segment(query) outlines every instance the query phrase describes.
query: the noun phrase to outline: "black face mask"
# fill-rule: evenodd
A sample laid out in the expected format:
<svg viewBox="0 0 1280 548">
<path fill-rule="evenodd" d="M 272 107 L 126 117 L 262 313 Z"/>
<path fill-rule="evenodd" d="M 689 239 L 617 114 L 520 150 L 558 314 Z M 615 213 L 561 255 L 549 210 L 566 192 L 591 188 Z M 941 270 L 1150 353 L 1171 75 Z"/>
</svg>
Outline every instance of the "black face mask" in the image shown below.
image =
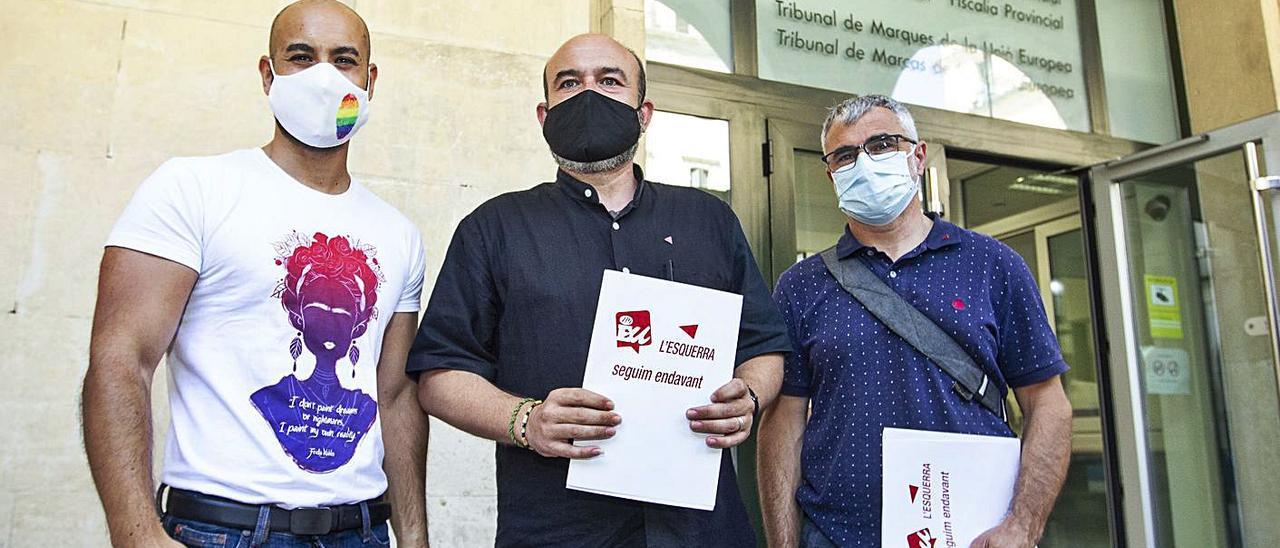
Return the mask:
<svg viewBox="0 0 1280 548">
<path fill-rule="evenodd" d="M 595 162 L 612 158 L 626 151 L 637 143 L 641 133 L 641 127 L 637 113 L 639 109 L 612 99 L 592 90 L 585 90 L 548 110 L 543 125 L 543 134 L 552 152 L 561 157 L 576 162 Z"/>
</svg>

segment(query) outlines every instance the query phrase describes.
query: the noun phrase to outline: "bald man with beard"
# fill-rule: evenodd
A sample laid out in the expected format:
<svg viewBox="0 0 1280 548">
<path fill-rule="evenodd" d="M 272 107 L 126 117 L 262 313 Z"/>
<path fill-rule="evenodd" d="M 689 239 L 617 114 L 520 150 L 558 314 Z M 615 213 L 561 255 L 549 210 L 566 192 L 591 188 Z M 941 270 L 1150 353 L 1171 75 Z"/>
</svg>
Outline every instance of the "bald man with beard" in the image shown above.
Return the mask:
<svg viewBox="0 0 1280 548">
<path fill-rule="evenodd" d="M 730 450 L 747 439 L 758 411 L 771 403 L 781 384 L 782 356 L 791 346 L 735 215 L 725 203 L 702 191 L 647 181 L 633 157 L 655 107 L 646 99 L 644 69 L 636 55 L 607 36 L 588 34 L 570 39 L 549 59 L 544 71 L 545 101 L 536 106 L 536 117 L 559 169 L 554 181 L 492 199 L 463 219 L 454 235 L 409 359 L 408 371 L 421 375 L 418 394 L 425 410 L 460 429 L 497 442 L 497 546 L 545 546 L 620 547 L 661 546 L 736 547 L 756 545 L 738 488 Z M 722 455 L 714 511 L 704 511 L 569 490 L 565 486 L 570 459 L 596 459 L 602 451 L 592 443 L 632 428 L 650 428 L 619 413 L 608 396 L 581 388 L 602 277 L 604 270 L 616 270 L 736 293 L 744 296 L 733 380 L 717 389 L 706 404 L 686 410 L 678 420 Z"/>
<path fill-rule="evenodd" d="M 113 546 L 387 546 L 390 517 L 400 546 L 426 546 L 425 475 L 427 420 L 416 400 L 416 387 L 403 368 L 417 322 L 425 259 L 419 231 L 407 218 L 351 177 L 347 165 L 349 142 L 367 119 L 378 71 L 370 61 L 370 37 L 364 21 L 348 7 L 333 0 L 302 0 L 283 9 L 272 23 L 268 52 L 257 65 L 277 125 L 268 144 L 217 156 L 170 159 L 143 182 L 108 238 L 103 258 L 83 400 L 84 438 L 91 469 L 106 515 Z M 168 353 L 171 419 L 160 488 L 152 481 L 151 387 L 155 368 Z"/>
</svg>

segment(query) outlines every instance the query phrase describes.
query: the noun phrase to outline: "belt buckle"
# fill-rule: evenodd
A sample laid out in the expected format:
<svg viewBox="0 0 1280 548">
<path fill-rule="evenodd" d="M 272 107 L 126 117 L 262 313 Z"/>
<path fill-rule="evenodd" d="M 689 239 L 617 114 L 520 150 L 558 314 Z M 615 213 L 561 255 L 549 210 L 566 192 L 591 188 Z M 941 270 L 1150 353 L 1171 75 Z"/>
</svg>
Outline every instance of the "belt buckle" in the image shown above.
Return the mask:
<svg viewBox="0 0 1280 548">
<path fill-rule="evenodd" d="M 293 534 L 300 535 L 323 535 L 328 534 L 332 531 L 333 517 L 331 509 L 326 507 L 313 507 L 309 508 L 298 508 L 290 511 L 289 531 Z"/>
</svg>

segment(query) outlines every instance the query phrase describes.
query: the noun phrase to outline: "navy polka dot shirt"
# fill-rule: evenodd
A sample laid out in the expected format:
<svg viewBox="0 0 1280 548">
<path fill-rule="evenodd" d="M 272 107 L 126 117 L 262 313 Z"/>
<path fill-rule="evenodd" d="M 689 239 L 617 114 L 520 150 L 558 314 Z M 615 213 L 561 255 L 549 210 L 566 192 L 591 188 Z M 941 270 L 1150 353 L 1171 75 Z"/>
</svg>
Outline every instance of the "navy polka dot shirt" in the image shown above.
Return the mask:
<svg viewBox="0 0 1280 548">
<path fill-rule="evenodd" d="M 883 427 L 894 427 L 1012 437 L 1009 426 L 975 401 L 965 401 L 952 390 L 949 376 L 876 319 L 832 278 L 817 254 L 791 267 L 781 276 L 774 297 L 784 317 L 795 350 L 786 357 L 782 394 L 810 398 L 812 413 L 805 428 L 802 452 L 802 478 L 796 496 L 803 513 L 830 539 L 840 546 L 879 546 L 881 504 L 881 439 Z M 882 252 L 859 243 L 847 229 L 837 245 L 839 257 L 860 259 L 890 287 L 951 335 L 985 371 L 1001 392 L 1051 379 L 1068 369 L 1044 311 L 1037 285 L 1022 258 L 998 240 L 957 227 L 931 214 L 934 224 L 925 241 L 894 263 Z"/>
</svg>

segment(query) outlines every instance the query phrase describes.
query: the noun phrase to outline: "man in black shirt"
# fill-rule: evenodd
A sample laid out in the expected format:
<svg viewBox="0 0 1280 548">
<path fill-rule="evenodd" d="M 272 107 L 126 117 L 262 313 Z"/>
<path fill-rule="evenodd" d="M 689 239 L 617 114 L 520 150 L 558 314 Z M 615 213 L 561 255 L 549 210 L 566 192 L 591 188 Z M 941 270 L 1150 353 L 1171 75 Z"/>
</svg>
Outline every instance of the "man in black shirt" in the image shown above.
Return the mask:
<svg viewBox="0 0 1280 548">
<path fill-rule="evenodd" d="M 782 354 L 790 349 L 785 330 L 735 216 L 725 203 L 697 190 L 647 182 L 633 160 L 639 138 L 653 114 L 653 103 L 644 99 L 644 72 L 637 56 L 607 36 L 585 35 L 568 40 L 549 60 L 543 74 L 547 100 L 536 108 L 545 137 L 560 167 L 555 182 L 493 198 L 461 221 L 449 248 L 406 368 L 420 377 L 419 400 L 428 412 L 470 433 L 497 441 L 498 546 L 752 546 L 756 542 L 737 489 L 729 448 L 747 440 L 755 414 L 773 400 L 781 384 Z M 691 430 L 708 434 L 706 444 L 723 450 L 715 510 L 701 511 L 592 494 L 564 488 L 569 459 L 595 457 L 598 447 L 573 445 L 574 440 L 604 440 L 627 426 L 607 396 L 580 389 L 603 273 L 606 268 L 738 293 L 744 296 L 734 379 L 716 391 L 708 404 L 687 411 Z M 524 436 L 516 418 L 528 421 Z"/>
</svg>

